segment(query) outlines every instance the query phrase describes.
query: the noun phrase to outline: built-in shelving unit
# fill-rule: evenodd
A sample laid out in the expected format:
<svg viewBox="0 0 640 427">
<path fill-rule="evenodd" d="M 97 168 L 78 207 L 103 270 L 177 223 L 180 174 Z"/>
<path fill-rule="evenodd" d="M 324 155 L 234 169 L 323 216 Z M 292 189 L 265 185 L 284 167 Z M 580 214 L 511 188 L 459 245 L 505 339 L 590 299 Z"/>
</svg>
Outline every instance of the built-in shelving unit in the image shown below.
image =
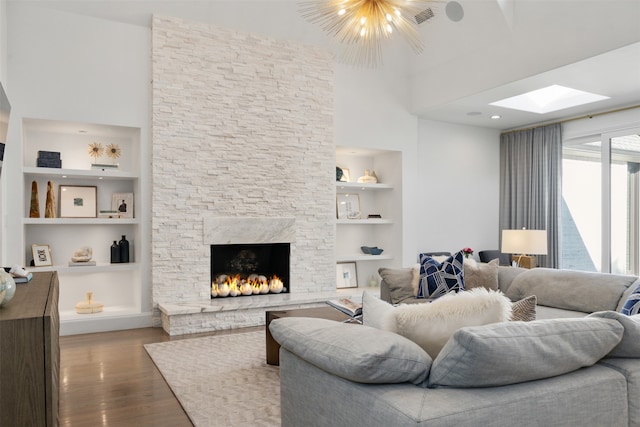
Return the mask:
<svg viewBox="0 0 640 427">
<path fill-rule="evenodd" d="M 145 240 L 139 210 L 144 183 L 141 176 L 140 129 L 113 125 L 100 125 L 36 119 L 23 119 L 23 141 L 24 215 L 23 220 L 24 264 L 32 271 L 58 271 L 60 285 L 59 307 L 62 334 L 119 329 L 125 324 L 134 326 L 147 323 L 142 307 L 143 279 L 146 269 L 144 254 L 149 248 Z M 59 185 L 96 187 L 96 211 L 112 209 L 112 194 L 117 193 L 133 193 L 133 218 L 60 218 Z M 122 154 L 116 159 L 99 158 L 97 163 L 118 162 L 117 167 L 96 168 L 92 163 L 97 161 L 89 156 L 89 145 L 98 141 L 105 149 L 109 144 L 118 145 Z M 125 235 L 130 244 L 130 263 L 112 263 L 110 249 L 112 243 L 119 240 Z M 86 292 L 92 292 L 95 300 L 104 304 L 104 312 L 92 314 L 76 314 L 75 303 L 85 300 Z M 52 265 L 38 267 L 30 266 L 33 257 L 30 249 L 33 244 L 50 246 Z M 76 250 L 86 246 L 92 249 L 95 266 L 69 266 L 68 263 Z M 62 168 L 37 167 L 38 151 L 52 151 L 61 153 Z M 48 183 L 53 182 L 56 212 L 56 218 L 44 218 Z M 33 181 L 37 184 L 40 217 L 30 218 L 30 209 Z"/>
<path fill-rule="evenodd" d="M 379 281 L 378 268 L 385 266 L 394 266 L 400 262 L 402 246 L 402 177 L 401 172 L 402 168 L 401 153 L 396 151 L 338 147 L 336 153 L 337 166 L 348 169 L 350 182 L 336 182 L 336 196 L 345 194 L 358 195 L 360 218 L 354 219 L 336 218 L 336 259 L 338 263 L 355 262 L 359 287 L 368 286 L 372 276 Z M 378 183 L 357 183 L 358 177 L 364 175 L 365 168 L 375 172 L 378 177 Z M 383 249 L 383 253 L 379 255 L 371 255 L 362 253 L 361 246 L 376 246 Z M 376 215 L 380 218 L 369 218 L 369 215 Z"/>
</svg>

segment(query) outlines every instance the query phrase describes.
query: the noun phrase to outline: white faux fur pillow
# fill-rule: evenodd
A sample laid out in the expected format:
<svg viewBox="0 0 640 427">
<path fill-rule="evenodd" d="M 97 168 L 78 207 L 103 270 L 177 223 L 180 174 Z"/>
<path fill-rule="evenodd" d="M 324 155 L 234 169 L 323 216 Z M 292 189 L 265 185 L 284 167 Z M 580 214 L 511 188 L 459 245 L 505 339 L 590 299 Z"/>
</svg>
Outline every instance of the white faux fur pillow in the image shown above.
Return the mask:
<svg viewBox="0 0 640 427">
<path fill-rule="evenodd" d="M 450 293 L 429 303 L 405 304 L 395 307 L 370 295 L 363 295 L 363 316 L 366 324 L 404 336 L 419 345 L 434 359 L 455 331 L 466 326 L 479 326 L 491 323 L 508 321 L 512 313 L 512 305 L 510 300 L 500 292 L 488 290 L 484 288 L 476 288 L 471 290 L 457 293 Z"/>
</svg>

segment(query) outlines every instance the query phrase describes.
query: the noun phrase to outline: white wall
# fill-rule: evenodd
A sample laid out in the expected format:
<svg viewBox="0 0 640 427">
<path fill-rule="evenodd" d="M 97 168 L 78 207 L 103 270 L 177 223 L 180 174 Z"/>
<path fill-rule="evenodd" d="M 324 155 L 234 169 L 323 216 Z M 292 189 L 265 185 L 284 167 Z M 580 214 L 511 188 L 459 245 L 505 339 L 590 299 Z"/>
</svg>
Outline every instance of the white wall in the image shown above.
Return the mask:
<svg viewBox="0 0 640 427">
<path fill-rule="evenodd" d="M 418 183 L 416 179 L 418 164 L 417 160 L 418 118 L 408 112 L 404 90 L 406 83 L 395 74 L 384 69 L 365 71 L 337 64 L 335 74 L 335 114 L 334 121 L 336 146 L 394 150 L 402 152 L 402 212 L 403 242 L 401 266 L 409 266 L 414 263 L 417 244 L 415 233 L 415 193 Z M 362 175 L 363 171 L 359 175 L 353 171 L 355 177 Z"/>
<path fill-rule="evenodd" d="M 477 256 L 478 251 L 488 249 L 498 249 L 499 179 L 499 130 L 465 126 L 425 120 L 419 120 L 418 163 L 418 188 L 414 196 L 417 201 L 417 220 L 414 225 L 418 241 L 418 251 L 447 251 L 454 252 L 465 247 L 471 247 Z"/>
</svg>

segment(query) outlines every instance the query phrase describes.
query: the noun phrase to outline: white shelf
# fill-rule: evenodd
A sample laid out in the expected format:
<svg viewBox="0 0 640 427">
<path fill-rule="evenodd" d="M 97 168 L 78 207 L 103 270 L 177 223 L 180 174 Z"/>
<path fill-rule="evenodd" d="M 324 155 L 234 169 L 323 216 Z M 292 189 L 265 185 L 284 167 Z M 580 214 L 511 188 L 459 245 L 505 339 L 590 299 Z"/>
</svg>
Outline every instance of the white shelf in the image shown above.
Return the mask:
<svg viewBox="0 0 640 427">
<path fill-rule="evenodd" d="M 132 208 L 137 208 L 147 184 L 142 172 L 140 129 L 113 125 L 95 125 L 36 119 L 23 119 L 23 202 L 25 214 L 22 219 L 24 263 L 28 265 L 32 257 L 31 244 L 48 244 L 55 265 L 44 267 L 27 267 L 29 271 L 58 271 L 60 279 L 59 311 L 62 322 L 72 326 L 66 329 L 72 333 L 85 333 L 127 328 L 134 324 L 148 323 L 149 317 L 142 309 L 145 299 L 147 278 L 144 273 L 147 261 L 148 242 L 144 238 L 143 228 L 148 226 L 144 213 L 137 212 L 136 218 L 29 218 L 32 197 L 31 182 L 35 182 L 39 188 L 37 201 L 42 216 L 48 194 L 41 189 L 48 188 L 48 180 L 54 183 L 54 203 L 60 202 L 58 193 L 60 185 L 96 186 L 96 209 L 112 209 L 114 193 L 130 193 L 134 195 Z M 86 148 L 99 136 L 103 144 L 112 143 L 122 148 L 118 168 L 92 168 Z M 110 264 L 110 243 L 125 235 L 130 243 L 130 259 L 138 262 Z M 95 291 L 96 300 L 105 303 L 104 312 L 82 315 L 75 313 L 75 304 L 83 298 L 87 291 Z M 96 266 L 68 266 L 68 261 L 76 250 L 83 247 L 92 247 L 94 261 L 98 261 Z M 35 167 L 42 150 L 60 153 L 65 168 Z M 76 133 L 78 128 L 91 130 L 89 135 Z M 101 159 L 97 162 L 110 163 L 110 160 Z"/>
<path fill-rule="evenodd" d="M 364 190 L 371 189 L 375 190 L 380 189 L 392 189 L 393 187 L 392 185 L 384 183 L 368 183 L 346 182 L 340 182 L 336 181 L 336 189 L 347 189 Z"/>
<path fill-rule="evenodd" d="M 126 171 L 106 169 L 102 170 L 93 169 L 89 170 L 52 168 L 36 167 L 24 167 L 23 171 L 26 177 L 58 177 L 70 179 L 97 180 L 103 179 L 116 180 L 129 180 L 138 178 L 137 174 Z"/>
<path fill-rule="evenodd" d="M 366 174 L 366 170 L 375 171 L 380 183 L 335 182 L 336 196 L 336 203 L 340 202 L 337 194 L 348 194 L 358 200 L 353 210 L 358 210 L 362 219 L 351 219 L 343 218 L 335 220 L 336 248 L 336 262 L 356 262 L 356 272 L 360 288 L 373 278 L 379 280 L 378 270 L 382 267 L 393 267 L 398 265 L 402 255 L 402 213 L 401 209 L 402 203 L 402 152 L 383 149 L 368 149 L 361 147 L 336 147 L 336 165 L 349 170 L 352 177 Z M 362 245 L 384 247 L 383 253 L 379 255 L 363 254 L 360 249 Z M 369 218 L 369 215 L 379 215 L 381 218 Z"/>
<path fill-rule="evenodd" d="M 66 321 L 81 320 L 87 320 L 99 318 L 106 318 L 140 314 L 141 312 L 139 308 L 134 306 L 126 306 L 108 306 L 104 307 L 102 312 L 86 314 L 79 314 L 74 311 L 76 310 L 60 310 L 60 320 L 64 322 Z"/>
<path fill-rule="evenodd" d="M 357 254 L 353 254 L 337 255 L 337 262 L 347 262 L 352 261 L 356 262 L 363 261 L 374 261 L 374 262 L 382 260 L 389 260 L 394 258 L 391 254 L 384 254 L 377 255 Z"/>
<path fill-rule="evenodd" d="M 32 272 L 51 271 L 57 271 L 62 274 L 82 274 L 106 272 L 125 271 L 131 271 L 139 268 L 139 264 L 135 263 L 117 263 L 113 264 L 107 263 L 96 263 L 96 266 L 77 266 L 71 267 L 63 264 L 44 267 L 28 267 L 27 269 Z"/>
<path fill-rule="evenodd" d="M 379 219 L 337 219 L 335 224 L 344 225 L 380 225 L 393 224 L 393 221 L 388 219 Z"/>
<path fill-rule="evenodd" d="M 22 222 L 26 225 L 104 225 L 135 225 L 139 224 L 139 219 L 123 218 L 111 218 L 113 219 L 105 218 L 24 218 Z"/>
</svg>

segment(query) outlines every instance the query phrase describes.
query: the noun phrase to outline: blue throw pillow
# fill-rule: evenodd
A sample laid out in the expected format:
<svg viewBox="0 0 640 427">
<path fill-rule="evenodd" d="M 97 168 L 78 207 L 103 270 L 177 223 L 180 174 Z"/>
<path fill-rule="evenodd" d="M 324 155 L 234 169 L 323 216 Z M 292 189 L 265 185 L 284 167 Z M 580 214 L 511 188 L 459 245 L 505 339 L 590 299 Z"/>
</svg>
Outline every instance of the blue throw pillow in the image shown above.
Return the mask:
<svg viewBox="0 0 640 427">
<path fill-rule="evenodd" d="M 640 283 L 632 292 L 628 297 L 624 305 L 620 311 L 623 314 L 627 315 L 631 315 L 640 314 Z"/>
<path fill-rule="evenodd" d="M 459 251 L 446 259 L 441 263 L 432 257 L 425 254 L 420 254 L 420 278 L 417 298 L 437 298 L 446 294 L 452 291 L 458 292 L 464 290 L 463 264 L 464 258 L 463 252 Z"/>
</svg>

